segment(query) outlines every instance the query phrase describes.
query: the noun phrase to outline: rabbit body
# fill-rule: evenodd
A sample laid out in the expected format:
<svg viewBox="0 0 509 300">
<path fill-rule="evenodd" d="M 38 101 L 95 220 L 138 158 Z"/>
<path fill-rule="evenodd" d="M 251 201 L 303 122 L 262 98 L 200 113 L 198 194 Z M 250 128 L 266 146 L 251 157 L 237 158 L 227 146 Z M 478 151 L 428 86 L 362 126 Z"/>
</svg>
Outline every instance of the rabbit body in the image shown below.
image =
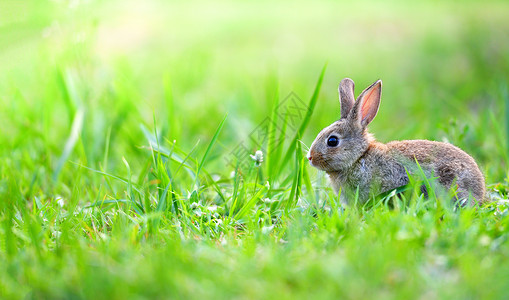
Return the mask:
<svg viewBox="0 0 509 300">
<path fill-rule="evenodd" d="M 465 201 L 470 196 L 483 202 L 485 192 L 483 176 L 472 157 L 460 149 L 450 144 L 425 140 L 408 140 L 406 141 L 394 141 L 387 144 L 383 144 L 375 141 L 371 142 L 366 152 L 348 169 L 344 171 L 336 171 L 328 172 L 332 185 L 337 194 L 342 189 L 342 200 L 347 203 L 355 199 L 355 194 L 358 193 L 358 199 L 365 200 L 384 192 L 391 190 L 409 183 L 407 172 L 418 173 L 417 161 L 427 177 L 438 177 L 438 182 L 444 187 L 449 189 L 453 183 L 457 183 L 457 197 Z"/>
<path fill-rule="evenodd" d="M 457 197 L 462 205 L 483 201 L 485 192 L 484 178 L 473 158 L 459 148 L 447 143 L 424 140 L 395 141 L 385 144 L 376 141 L 366 128 L 376 115 L 380 103 L 381 93 L 381 81 L 376 82 L 361 93 L 356 102 L 353 97 L 354 82 L 347 78 L 342 81 L 339 88 L 341 107 L 341 119 L 335 122 L 321 131 L 311 146 L 308 156 L 311 165 L 326 172 L 329 176 L 333 187 L 337 193 L 341 190 L 341 200 L 348 203 L 357 197 L 360 202 L 364 202 L 376 195 L 407 184 L 409 180 L 407 173 L 419 173 L 417 162 L 427 177 L 438 177 L 438 181 L 444 188 L 449 189 L 453 183 L 457 185 Z"/>
</svg>

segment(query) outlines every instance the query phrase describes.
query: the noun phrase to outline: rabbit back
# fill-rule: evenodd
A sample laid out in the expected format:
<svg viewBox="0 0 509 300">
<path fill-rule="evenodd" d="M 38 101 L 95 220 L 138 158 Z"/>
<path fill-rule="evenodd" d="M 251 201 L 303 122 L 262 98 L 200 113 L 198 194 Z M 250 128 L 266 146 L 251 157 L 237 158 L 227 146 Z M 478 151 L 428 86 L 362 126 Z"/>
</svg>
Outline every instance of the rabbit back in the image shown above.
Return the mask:
<svg viewBox="0 0 509 300">
<path fill-rule="evenodd" d="M 427 177 L 438 177 L 438 181 L 444 188 L 449 189 L 454 182 L 457 186 L 457 196 L 462 202 L 463 206 L 469 198 L 473 201 L 483 202 L 485 192 L 483 175 L 472 157 L 460 149 L 450 144 L 426 140 L 407 140 L 403 141 L 394 141 L 387 144 L 372 141 L 367 150 L 349 169 L 342 172 L 328 172 L 332 185 L 336 192 L 341 191 L 342 202 L 351 203 L 356 197 L 360 202 L 364 202 L 376 195 L 399 187 L 409 183 L 407 172 L 418 174 L 417 161 Z"/>
<path fill-rule="evenodd" d="M 424 170 L 427 176 L 433 176 L 438 177 L 438 182 L 448 190 L 454 182 L 457 186 L 458 198 L 464 200 L 469 199 L 470 194 L 477 202 L 483 202 L 485 194 L 485 184 L 484 177 L 478 166 L 473 158 L 461 149 L 451 144 L 447 143 L 425 140 L 407 140 L 403 141 L 394 141 L 387 144 L 387 150 L 394 155 L 400 154 L 416 166 L 415 161 L 419 163 L 420 167 Z M 408 169 L 412 169 L 411 165 Z"/>
</svg>

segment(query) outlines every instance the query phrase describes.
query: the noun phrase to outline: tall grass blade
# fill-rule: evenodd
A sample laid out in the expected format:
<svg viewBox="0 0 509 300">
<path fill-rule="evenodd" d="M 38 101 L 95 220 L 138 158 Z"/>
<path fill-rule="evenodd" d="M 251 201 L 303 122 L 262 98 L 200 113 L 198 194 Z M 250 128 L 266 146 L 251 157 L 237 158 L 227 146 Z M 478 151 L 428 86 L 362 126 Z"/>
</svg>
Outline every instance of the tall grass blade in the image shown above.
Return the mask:
<svg viewBox="0 0 509 300">
<path fill-rule="evenodd" d="M 221 131 L 223 127 L 226 120 L 227 116 L 225 116 L 217 128 L 214 135 L 205 152 L 200 163 L 199 162 L 198 168 L 196 174 L 196 183 L 198 183 L 199 177 L 200 172 L 203 167 L 204 163 L 205 163 L 207 158 Z"/>
<path fill-rule="evenodd" d="M 325 64 L 321 72 L 312 96 L 310 100 L 306 114 L 297 132 L 294 137 L 290 142 L 290 145 L 283 159 L 279 168 L 283 168 L 288 162 L 291 158 L 295 150 L 298 140 L 303 136 L 304 132 L 308 125 L 315 108 L 325 73 L 327 64 Z"/>
<path fill-rule="evenodd" d="M 267 186 L 262 186 L 242 207 L 239 211 L 235 216 L 235 219 L 238 220 L 244 217 L 249 211 L 249 210 L 253 208 L 256 203 L 267 190 Z"/>
<path fill-rule="evenodd" d="M 299 196 L 301 187 L 300 188 L 301 182 L 300 184 L 301 172 L 299 154 L 297 150 L 295 153 L 296 156 L 295 161 L 295 168 L 293 174 L 293 179 L 290 196 L 289 196 L 285 210 L 288 212 L 291 207 L 296 203 Z M 301 147 L 297 144 L 294 146 L 297 148 Z M 298 141 L 294 142 L 298 143 Z"/>
<path fill-rule="evenodd" d="M 505 115 L 503 119 L 504 121 L 504 126 L 506 138 L 505 141 L 505 148 L 506 150 L 504 154 L 506 159 L 506 164 L 509 164 L 509 89 L 506 82 L 504 85 L 502 89 L 502 99 L 504 103 L 504 109 L 505 107 L 504 113 Z"/>
<path fill-rule="evenodd" d="M 281 152 L 274 151 L 276 147 L 282 147 L 281 140 L 277 140 L 277 128 L 279 119 L 277 111 L 279 104 L 279 88 L 277 85 L 274 97 L 273 106 L 271 114 L 268 136 L 267 152 L 266 159 L 267 169 L 270 183 L 272 182 L 277 164 L 279 160 L 279 156 L 276 155 Z"/>
<path fill-rule="evenodd" d="M 78 107 L 81 106 L 81 100 L 76 89 L 75 83 L 73 79 L 69 70 L 65 70 L 59 69 L 57 79 L 58 85 L 59 83 L 60 88 L 63 92 L 63 99 L 68 113 L 69 123 L 72 123 L 73 116 L 75 116 Z"/>
<path fill-rule="evenodd" d="M 72 152 L 80 136 L 84 120 L 85 112 L 84 107 L 79 107 L 81 108 L 77 111 L 73 121 L 70 133 L 68 138 L 66 142 L 62 153 L 57 163 L 52 177 L 55 182 L 57 180 L 63 166 Z"/>
</svg>

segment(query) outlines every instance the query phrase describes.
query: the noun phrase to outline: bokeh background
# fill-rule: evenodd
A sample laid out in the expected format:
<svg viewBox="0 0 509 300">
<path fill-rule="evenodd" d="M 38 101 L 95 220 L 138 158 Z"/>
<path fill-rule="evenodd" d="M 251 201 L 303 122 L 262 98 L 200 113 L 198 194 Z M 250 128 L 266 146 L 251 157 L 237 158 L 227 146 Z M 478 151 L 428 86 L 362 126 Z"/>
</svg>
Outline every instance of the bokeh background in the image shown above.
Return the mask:
<svg viewBox="0 0 509 300">
<path fill-rule="evenodd" d="M 104 160 L 107 137 L 111 136 L 109 170 L 126 173 L 120 158 L 126 157 L 136 166 L 146 141 L 140 125 L 152 132 L 156 127 L 165 139 L 188 151 L 199 140 L 207 144 L 224 115 L 228 117 L 212 157 L 220 157 L 246 138 L 271 111 L 277 90 L 281 99 L 293 91 L 307 104 L 323 66 L 327 67 L 318 103 L 302 142 L 309 147 L 317 132 L 339 117 L 337 86 L 342 77 L 351 77 L 356 81 L 357 93 L 380 77 L 384 83 L 382 107 L 370 130 L 382 141 L 398 139 L 428 139 L 449 141 L 461 147 L 478 159 L 489 183 L 500 181 L 506 176 L 508 157 L 509 6 L 506 1 L 327 1 L 241 1 L 17 1 L 5 0 L 0 3 L 0 139 L 3 155 L 13 158 L 11 163 L 28 177 L 38 175 L 69 178 L 76 167 L 67 160 L 94 167 Z M 215 172 L 229 172 L 222 159 L 212 163 Z M 77 124 L 73 140 L 72 123 L 80 114 L 84 119 Z M 256 145 L 248 144 L 248 149 L 256 150 Z M 196 151 L 203 154 L 205 146 Z"/>
<path fill-rule="evenodd" d="M 0 0 L 0 299 L 146 299 L 162 298 L 333 299 L 506 299 L 509 274 L 509 175 L 509 1 L 196 1 Z M 394 206 L 386 205 L 390 195 L 370 206 L 341 207 L 322 173 L 309 166 L 302 155 L 320 130 L 340 117 L 337 86 L 344 76 L 356 80 L 357 93 L 377 79 L 384 80 L 381 110 L 369 128 L 383 142 L 401 139 L 428 139 L 452 142 L 474 156 L 486 176 L 490 197 L 496 201 L 480 207 L 456 209 L 444 198 L 423 199 L 418 183 L 401 198 L 393 197 Z M 225 160 L 240 143 L 250 154 L 259 149 L 254 131 L 268 117 L 277 115 L 273 108 L 291 94 L 308 104 L 326 65 L 317 101 L 300 143 L 293 143 L 292 135 L 258 167 L 248 158 L 251 167 L 235 171 Z"/>
</svg>

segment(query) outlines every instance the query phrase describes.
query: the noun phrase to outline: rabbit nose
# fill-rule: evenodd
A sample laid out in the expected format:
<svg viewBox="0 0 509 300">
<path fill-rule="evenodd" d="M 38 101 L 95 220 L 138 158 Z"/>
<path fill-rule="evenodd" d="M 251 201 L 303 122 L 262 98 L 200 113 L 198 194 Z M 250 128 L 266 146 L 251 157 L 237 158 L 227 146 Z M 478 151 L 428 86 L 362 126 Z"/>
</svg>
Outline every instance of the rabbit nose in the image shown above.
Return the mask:
<svg viewBox="0 0 509 300">
<path fill-rule="evenodd" d="M 313 155 L 314 155 L 314 151 L 309 151 L 307 155 L 308 160 L 311 161 L 312 161 Z"/>
</svg>

